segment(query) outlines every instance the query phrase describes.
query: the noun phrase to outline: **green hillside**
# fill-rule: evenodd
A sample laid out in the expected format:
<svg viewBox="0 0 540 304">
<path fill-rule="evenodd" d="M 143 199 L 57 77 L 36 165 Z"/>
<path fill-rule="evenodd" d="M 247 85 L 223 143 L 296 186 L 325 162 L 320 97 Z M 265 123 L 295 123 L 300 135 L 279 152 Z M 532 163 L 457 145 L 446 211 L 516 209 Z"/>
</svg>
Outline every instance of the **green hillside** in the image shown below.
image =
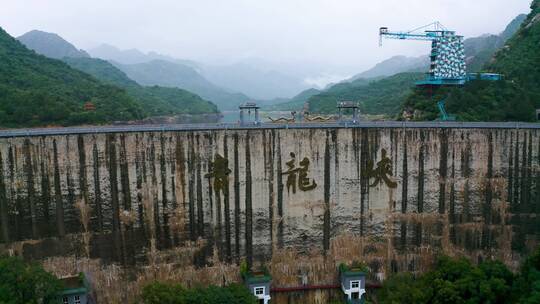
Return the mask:
<svg viewBox="0 0 540 304">
<path fill-rule="evenodd" d="M 193 114 L 214 113 L 218 112 L 216 105 L 203 99 L 197 95 L 187 91 L 178 88 L 153 86 L 145 87 L 132 80 L 123 72 L 113 65 L 104 60 L 92 58 L 64 58 L 63 60 L 72 67 L 87 73 L 106 83 L 124 88 L 129 95 L 141 103 L 149 115 L 186 114 Z"/>
<path fill-rule="evenodd" d="M 421 73 L 402 73 L 393 76 L 377 80 L 373 80 L 359 79 L 349 83 L 346 82 L 335 85 L 326 91 L 309 98 L 309 111 L 315 113 L 335 113 L 337 102 L 342 101 L 350 101 L 359 102 L 360 109 L 361 113 L 368 114 L 381 114 L 394 115 L 398 113 L 402 102 L 411 91 L 412 84 L 425 76 Z"/>
<path fill-rule="evenodd" d="M 409 96 L 404 104 L 403 109 L 414 115 L 414 120 L 432 120 L 437 118 L 439 114 L 436 104 L 439 100 L 446 99 L 446 107 L 448 112 L 457 116 L 458 120 L 467 121 L 533 121 L 535 109 L 540 107 L 540 53 L 538 49 L 540 42 L 540 0 L 534 0 L 531 6 L 532 10 L 517 32 L 500 51 L 495 54 L 495 58 L 484 69 L 491 72 L 505 74 L 505 80 L 495 82 L 483 81 L 475 81 L 467 83 L 464 87 L 440 88 L 429 91 L 416 88 L 414 93 Z"/>
<path fill-rule="evenodd" d="M 498 35 L 486 35 L 473 38 L 469 38 L 464 41 L 465 47 L 465 53 L 467 60 L 467 70 L 470 72 L 478 72 L 483 70 L 485 66 L 493 57 L 496 52 L 505 45 L 508 39 L 512 37 L 517 32 L 527 16 L 526 14 L 521 14 L 514 18 L 507 26 L 503 32 Z"/>
<path fill-rule="evenodd" d="M 23 127 L 51 125 L 97 124 L 120 120 L 131 120 L 143 118 L 144 114 L 142 107 L 121 89 L 110 85 L 105 85 L 89 75 L 74 69 L 65 63 L 39 55 L 27 48 L 0 28 L 0 125 L 4 127 Z M 97 107 L 95 111 L 84 111 L 83 106 L 86 102 L 91 102 Z"/>
<path fill-rule="evenodd" d="M 535 107 L 540 106 L 540 0 L 534 0 L 531 6 L 532 11 L 522 25 L 519 31 L 508 41 L 507 46 L 496 54 L 494 62 L 487 66 L 488 70 L 495 72 L 503 73 L 509 80 L 515 82 L 524 89 L 529 97 L 536 102 Z"/>
<path fill-rule="evenodd" d="M 298 110 L 302 109 L 305 103 L 311 97 L 320 93 L 322 91 L 312 88 L 301 92 L 289 100 L 285 102 L 269 106 L 268 107 L 269 110 L 273 110 L 288 111 Z"/>
</svg>

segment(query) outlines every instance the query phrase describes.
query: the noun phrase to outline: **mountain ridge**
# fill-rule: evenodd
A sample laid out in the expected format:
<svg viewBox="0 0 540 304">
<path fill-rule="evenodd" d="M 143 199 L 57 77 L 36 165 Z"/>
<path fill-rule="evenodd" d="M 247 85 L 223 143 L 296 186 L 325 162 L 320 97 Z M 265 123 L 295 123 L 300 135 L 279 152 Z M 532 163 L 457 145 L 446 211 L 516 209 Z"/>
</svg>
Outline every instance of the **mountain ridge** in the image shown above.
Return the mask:
<svg viewBox="0 0 540 304">
<path fill-rule="evenodd" d="M 78 49 L 72 44 L 67 41 L 57 34 L 37 30 L 33 30 L 16 38 L 26 46 L 26 47 L 35 51 L 40 54 L 50 58 L 59 59 L 66 57 L 91 57 L 88 53 L 83 50 Z"/>
<path fill-rule="evenodd" d="M 241 93 L 237 93 L 229 92 L 215 85 L 207 80 L 196 71 L 187 66 L 163 60 L 155 60 L 153 61 L 128 65 L 115 62 L 111 62 L 126 74 L 130 78 L 142 85 L 152 86 L 157 85 L 165 87 L 175 87 L 190 91 L 199 95 L 203 98 L 213 102 L 222 110 L 237 109 L 238 105 L 247 101 L 251 100 L 251 98 Z"/>
<path fill-rule="evenodd" d="M 217 106 L 209 101 L 203 100 L 200 96 L 185 90 L 178 88 L 172 88 L 156 86 L 141 86 L 135 81 L 129 78 L 126 74 L 109 62 L 101 59 L 93 58 L 65 58 L 62 60 L 73 67 L 89 74 L 106 83 L 123 88 L 132 97 L 148 107 L 151 114 L 158 115 L 199 114 L 218 113 Z"/>
</svg>

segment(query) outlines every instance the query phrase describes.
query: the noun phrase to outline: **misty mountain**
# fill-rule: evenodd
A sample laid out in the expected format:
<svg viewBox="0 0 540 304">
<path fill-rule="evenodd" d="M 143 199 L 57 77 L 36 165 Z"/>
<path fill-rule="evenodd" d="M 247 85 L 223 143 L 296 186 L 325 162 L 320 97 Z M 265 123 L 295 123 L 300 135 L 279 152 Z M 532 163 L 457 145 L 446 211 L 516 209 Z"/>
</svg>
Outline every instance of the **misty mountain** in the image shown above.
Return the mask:
<svg viewBox="0 0 540 304">
<path fill-rule="evenodd" d="M 377 64 L 372 68 L 354 76 L 349 80 L 353 81 L 362 78 L 370 78 L 385 77 L 394 75 L 399 73 L 408 72 L 424 72 L 428 70 L 430 64 L 430 60 L 428 56 L 413 57 L 399 56 L 394 56 Z"/>
<path fill-rule="evenodd" d="M 246 95 L 261 100 L 270 100 L 276 98 L 291 97 L 308 88 L 308 87 L 303 81 L 303 76 L 290 71 L 282 72 L 278 72 L 275 64 L 259 59 L 248 58 L 238 63 L 227 65 L 207 65 L 188 60 L 184 60 L 165 55 L 162 55 L 154 52 L 144 53 L 136 49 L 122 50 L 116 47 L 107 44 L 103 44 L 95 48 L 88 51 L 94 57 L 116 62 L 126 65 L 147 63 L 156 60 L 169 62 L 182 65 L 189 67 L 197 72 L 209 82 L 230 92 L 241 92 Z M 198 95 L 203 95 L 199 90 Z"/>
<path fill-rule="evenodd" d="M 197 68 L 198 64 L 192 61 L 179 59 L 153 52 L 144 53 L 136 49 L 122 50 L 114 46 L 106 44 L 101 44 L 101 45 L 88 51 L 92 57 L 100 58 L 105 60 L 117 62 L 123 64 L 134 64 L 143 63 L 156 60 L 170 61 L 171 62 L 186 65 L 193 68 Z"/>
<path fill-rule="evenodd" d="M 141 103 L 149 114 L 154 116 L 161 115 L 192 114 L 198 114 L 217 113 L 217 106 L 192 93 L 182 89 L 156 86 L 142 86 L 132 80 L 123 72 L 107 61 L 95 58 L 66 58 L 62 59 L 72 67 L 87 73 L 104 82 L 113 85 L 123 88 L 133 98 Z"/>
<path fill-rule="evenodd" d="M 153 61 L 135 64 L 126 64 L 114 63 L 119 69 L 126 73 L 127 76 L 142 85 L 157 85 L 167 87 L 175 87 L 187 90 L 196 93 L 205 99 L 214 102 L 222 110 L 230 110 L 237 109 L 239 104 L 243 103 L 251 99 L 243 94 L 230 92 L 215 85 L 207 80 L 191 67 L 163 60 L 153 60 Z"/>
<path fill-rule="evenodd" d="M 83 50 L 79 50 L 73 45 L 65 40 L 57 34 L 34 30 L 16 38 L 28 48 L 40 54 L 50 58 L 59 59 L 66 57 L 91 57 Z"/>
<path fill-rule="evenodd" d="M 503 47 L 508 39 L 514 35 L 526 18 L 527 14 L 521 14 L 512 20 L 507 26 L 504 31 L 497 35 L 489 34 L 483 35 L 479 37 L 469 38 L 464 41 L 465 47 L 465 53 L 467 64 L 467 70 L 470 72 L 475 72 L 482 71 L 483 67 L 492 59 L 497 50 Z"/>
<path fill-rule="evenodd" d="M 241 62 L 235 64 L 224 66 L 204 66 L 201 71 L 203 76 L 217 85 L 235 91 L 241 92 L 257 99 L 263 99 L 284 98 L 292 97 L 310 87 L 304 83 L 302 78 L 297 77 L 274 70 L 263 68 L 247 63 Z"/>
</svg>

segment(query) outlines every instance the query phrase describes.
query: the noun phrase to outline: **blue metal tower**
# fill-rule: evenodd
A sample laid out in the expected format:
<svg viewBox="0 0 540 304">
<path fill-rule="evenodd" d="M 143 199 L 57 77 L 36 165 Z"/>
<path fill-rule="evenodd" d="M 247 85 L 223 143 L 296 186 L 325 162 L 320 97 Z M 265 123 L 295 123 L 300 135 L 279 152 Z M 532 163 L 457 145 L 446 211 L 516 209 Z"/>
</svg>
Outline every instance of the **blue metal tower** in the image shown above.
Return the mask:
<svg viewBox="0 0 540 304">
<path fill-rule="evenodd" d="M 418 82 L 417 85 L 422 85 L 426 86 L 433 85 L 463 85 L 467 80 L 464 45 L 463 40 L 463 36 L 456 35 L 455 31 L 448 30 L 437 21 L 428 25 L 406 32 L 390 32 L 387 27 L 380 27 L 380 45 L 382 45 L 383 38 L 389 39 L 410 40 L 431 41 L 432 47 L 430 56 L 431 62 L 430 68 L 426 80 Z"/>
</svg>

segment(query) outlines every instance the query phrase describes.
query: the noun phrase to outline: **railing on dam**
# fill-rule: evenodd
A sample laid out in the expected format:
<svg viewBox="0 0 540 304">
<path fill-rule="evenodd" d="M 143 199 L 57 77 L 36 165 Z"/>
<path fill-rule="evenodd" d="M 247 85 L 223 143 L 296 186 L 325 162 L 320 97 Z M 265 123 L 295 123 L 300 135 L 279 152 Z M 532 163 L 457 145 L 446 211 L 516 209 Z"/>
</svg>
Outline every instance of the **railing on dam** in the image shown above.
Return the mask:
<svg viewBox="0 0 540 304">
<path fill-rule="evenodd" d="M 51 128 L 11 129 L 0 130 L 0 138 L 15 137 L 42 136 L 80 134 L 105 133 L 146 132 L 192 131 L 223 130 L 266 129 L 313 129 L 336 128 L 440 128 L 473 129 L 540 129 L 540 123 L 506 122 L 450 122 L 440 121 L 421 122 L 399 121 L 366 121 L 357 123 L 343 122 L 317 123 L 293 123 L 289 124 L 267 123 L 263 123 L 256 125 L 242 125 L 235 123 L 191 124 L 138 125 L 100 126 L 65 127 Z"/>
</svg>

